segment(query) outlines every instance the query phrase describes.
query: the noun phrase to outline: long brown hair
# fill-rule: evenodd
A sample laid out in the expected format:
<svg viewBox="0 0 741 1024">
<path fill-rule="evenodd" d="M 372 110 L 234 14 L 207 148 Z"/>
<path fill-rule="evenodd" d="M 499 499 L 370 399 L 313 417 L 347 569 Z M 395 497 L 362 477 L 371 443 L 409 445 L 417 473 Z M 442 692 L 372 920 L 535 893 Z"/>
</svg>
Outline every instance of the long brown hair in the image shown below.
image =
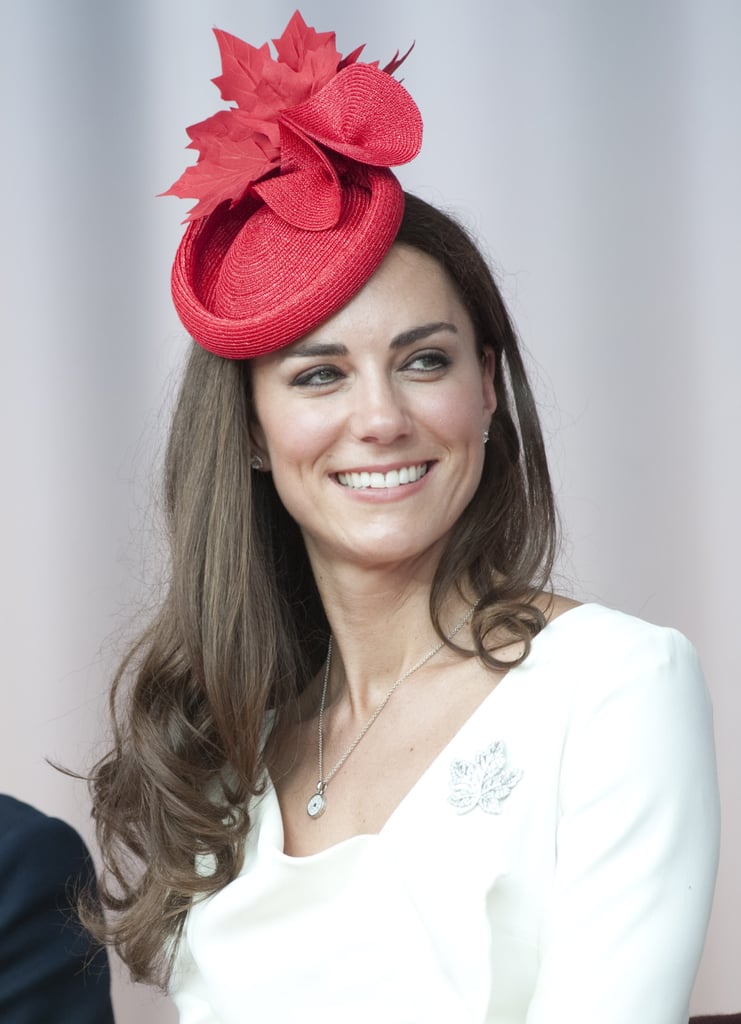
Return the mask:
<svg viewBox="0 0 741 1024">
<path fill-rule="evenodd" d="M 104 871 L 98 889 L 109 914 L 105 921 L 88 912 L 87 922 L 104 941 L 114 944 L 136 980 L 165 983 L 187 911 L 194 897 L 218 891 L 239 873 L 242 847 L 250 825 L 247 809 L 263 778 L 262 752 L 268 711 L 277 726 L 320 667 L 326 652 L 328 626 L 299 530 L 278 499 L 270 474 L 252 471 L 250 364 L 221 359 L 194 345 L 187 364 L 173 420 L 165 462 L 165 504 L 171 551 L 167 594 L 156 618 L 128 655 L 113 681 L 110 701 L 113 748 L 92 770 L 90 784 Z M 479 603 L 472 623 L 475 651 L 488 666 L 498 666 L 493 640 L 522 640 L 524 654 L 545 620 L 531 600 L 550 578 L 556 540 L 554 504 L 538 417 L 511 321 L 487 264 L 467 234 L 448 216 L 409 194 L 397 240 L 436 257 L 453 280 L 474 323 L 478 344 L 491 346 L 496 354 L 497 410 L 492 421 L 480 486 L 455 528 L 437 571 L 430 597 L 431 616 L 441 637 L 440 609 L 453 588 Z"/>
</svg>

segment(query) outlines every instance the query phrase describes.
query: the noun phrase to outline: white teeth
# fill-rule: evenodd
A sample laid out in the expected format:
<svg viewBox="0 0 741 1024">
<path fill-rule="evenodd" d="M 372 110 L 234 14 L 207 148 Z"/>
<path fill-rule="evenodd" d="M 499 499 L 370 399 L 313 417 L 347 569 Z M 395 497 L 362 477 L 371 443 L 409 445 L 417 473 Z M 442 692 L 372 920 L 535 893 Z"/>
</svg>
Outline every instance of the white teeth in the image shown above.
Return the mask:
<svg viewBox="0 0 741 1024">
<path fill-rule="evenodd" d="M 392 470 L 385 473 L 377 472 L 360 472 L 338 473 L 337 478 L 339 483 L 352 489 L 388 489 L 415 482 L 426 474 L 428 470 L 428 463 L 422 463 L 405 467 L 398 470 Z"/>
</svg>

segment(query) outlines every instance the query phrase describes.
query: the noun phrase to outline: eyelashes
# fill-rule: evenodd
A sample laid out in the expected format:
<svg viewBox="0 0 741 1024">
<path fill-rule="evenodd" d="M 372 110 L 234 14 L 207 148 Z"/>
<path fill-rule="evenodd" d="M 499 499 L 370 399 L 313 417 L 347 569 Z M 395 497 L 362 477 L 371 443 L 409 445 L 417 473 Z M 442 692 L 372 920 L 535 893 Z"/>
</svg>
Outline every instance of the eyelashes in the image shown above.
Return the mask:
<svg viewBox="0 0 741 1024">
<path fill-rule="evenodd" d="M 295 387 L 313 387 L 318 388 L 329 385 L 333 383 L 343 375 L 340 372 L 336 367 L 330 366 L 321 366 L 303 372 L 292 380 L 291 385 Z"/>
<path fill-rule="evenodd" d="M 436 350 L 432 350 L 417 354 L 405 364 L 404 369 L 426 373 L 431 373 L 446 368 L 451 365 L 452 360 L 446 353 Z"/>
<path fill-rule="evenodd" d="M 445 369 L 451 365 L 452 360 L 448 354 L 438 350 L 428 350 L 415 354 L 402 365 L 396 372 L 416 378 L 439 376 Z M 340 367 L 333 364 L 323 364 L 303 371 L 291 380 L 291 387 L 319 389 L 329 387 L 344 379 L 346 374 Z"/>
</svg>

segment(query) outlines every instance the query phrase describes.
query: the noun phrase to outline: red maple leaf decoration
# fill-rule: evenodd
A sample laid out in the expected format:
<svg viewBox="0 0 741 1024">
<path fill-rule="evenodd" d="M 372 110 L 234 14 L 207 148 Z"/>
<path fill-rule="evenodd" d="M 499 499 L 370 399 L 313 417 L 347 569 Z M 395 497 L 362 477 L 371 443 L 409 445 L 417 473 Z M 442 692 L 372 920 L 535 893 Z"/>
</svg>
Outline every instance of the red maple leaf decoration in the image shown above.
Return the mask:
<svg viewBox="0 0 741 1024">
<path fill-rule="evenodd" d="M 199 151 L 198 162 L 186 170 L 164 195 L 198 199 L 197 203 L 186 219 L 193 220 L 207 215 L 227 199 L 236 205 L 252 185 L 280 166 L 281 155 L 278 116 L 284 111 L 306 101 L 330 81 L 340 69 L 356 62 L 363 48 L 359 47 L 343 59 L 336 48 L 334 32 L 319 33 L 307 26 L 297 10 L 279 39 L 273 40 L 277 57 L 273 58 L 267 43 L 257 48 L 219 29 L 214 30 L 221 56 L 222 74 L 214 79 L 223 99 L 236 105 L 186 129 L 191 140 L 188 147 Z M 398 53 L 383 70 L 392 73 L 405 58 L 398 59 Z"/>
</svg>

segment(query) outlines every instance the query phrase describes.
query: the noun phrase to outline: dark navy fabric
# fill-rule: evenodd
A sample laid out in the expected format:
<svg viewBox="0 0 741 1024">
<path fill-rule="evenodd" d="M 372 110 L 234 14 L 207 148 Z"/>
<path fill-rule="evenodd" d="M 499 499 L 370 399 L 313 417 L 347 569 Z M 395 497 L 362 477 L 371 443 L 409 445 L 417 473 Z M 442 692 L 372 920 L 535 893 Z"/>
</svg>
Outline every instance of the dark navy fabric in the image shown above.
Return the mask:
<svg viewBox="0 0 741 1024">
<path fill-rule="evenodd" d="M 80 836 L 71 826 L 9 796 L 0 794 L 0 1024 L 112 1024 L 114 1019 L 110 999 L 110 977 L 106 952 L 97 948 L 81 926 L 74 910 L 75 889 L 94 880 L 94 872 L 88 852 Z"/>
</svg>

